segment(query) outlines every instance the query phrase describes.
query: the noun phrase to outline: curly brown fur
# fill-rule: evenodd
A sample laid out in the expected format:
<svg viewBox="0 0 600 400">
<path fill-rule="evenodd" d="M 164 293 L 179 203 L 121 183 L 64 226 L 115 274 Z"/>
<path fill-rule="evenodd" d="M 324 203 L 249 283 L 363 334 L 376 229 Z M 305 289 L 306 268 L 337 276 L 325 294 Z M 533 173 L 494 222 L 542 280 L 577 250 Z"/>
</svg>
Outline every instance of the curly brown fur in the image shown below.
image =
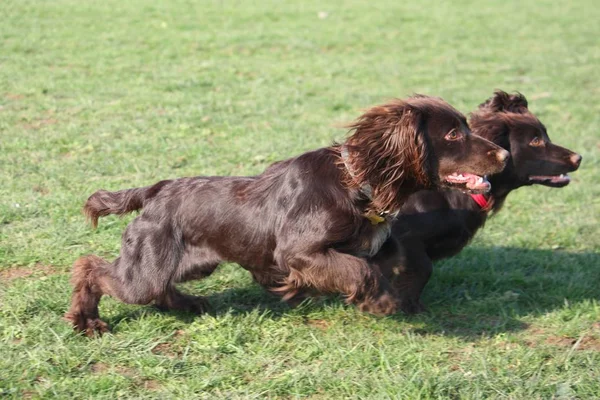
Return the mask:
<svg viewBox="0 0 600 400">
<path fill-rule="evenodd" d="M 431 169 L 426 138 L 423 134 L 424 114 L 416 102 L 407 103 L 401 100 L 393 100 L 387 104 L 369 109 L 358 119 L 348 126 L 353 132 L 346 142 L 349 152 L 353 174 L 348 184 L 367 183 L 373 187 L 373 207 L 379 211 L 399 209 L 403 199 L 399 194 L 406 192 L 406 188 L 428 187 L 437 180 L 435 176 L 431 177 L 429 173 Z"/>
</svg>

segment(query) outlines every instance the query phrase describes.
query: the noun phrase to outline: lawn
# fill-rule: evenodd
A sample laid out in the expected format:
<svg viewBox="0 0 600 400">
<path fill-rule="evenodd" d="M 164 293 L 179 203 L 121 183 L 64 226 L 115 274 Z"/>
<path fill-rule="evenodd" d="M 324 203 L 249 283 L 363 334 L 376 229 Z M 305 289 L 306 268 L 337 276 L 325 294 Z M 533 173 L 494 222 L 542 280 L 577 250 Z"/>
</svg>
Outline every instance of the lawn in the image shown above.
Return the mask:
<svg viewBox="0 0 600 400">
<path fill-rule="evenodd" d="M 289 2 L 145 1 L 3 0 L 0 11 L 0 397 L 13 398 L 316 398 L 435 398 L 588 399 L 600 397 L 600 16 L 596 1 L 481 2 L 317 1 Z M 100 310 L 114 332 L 92 340 L 74 333 L 61 318 L 69 305 L 69 267 L 78 256 L 93 253 L 112 259 L 119 253 L 121 232 L 131 218 L 105 217 L 96 231 L 86 224 L 80 210 L 87 196 L 99 188 L 112 190 L 150 184 L 161 179 L 197 175 L 242 175 L 258 173 L 272 162 L 343 139 L 345 131 L 338 126 L 355 118 L 363 107 L 416 92 L 440 96 L 467 114 L 497 89 L 522 91 L 530 101 L 530 108 L 544 122 L 553 141 L 583 154 L 583 164 L 567 188 L 526 187 L 510 195 L 504 208 L 459 256 L 436 264 L 433 277 L 424 294 L 427 314 L 381 318 L 364 314 L 334 298 L 315 300 L 292 310 L 251 282 L 249 274 L 235 265 L 224 265 L 206 281 L 185 284 L 187 292 L 209 295 L 215 313 L 203 316 L 160 312 L 149 306 L 129 306 L 105 297 Z"/>
</svg>

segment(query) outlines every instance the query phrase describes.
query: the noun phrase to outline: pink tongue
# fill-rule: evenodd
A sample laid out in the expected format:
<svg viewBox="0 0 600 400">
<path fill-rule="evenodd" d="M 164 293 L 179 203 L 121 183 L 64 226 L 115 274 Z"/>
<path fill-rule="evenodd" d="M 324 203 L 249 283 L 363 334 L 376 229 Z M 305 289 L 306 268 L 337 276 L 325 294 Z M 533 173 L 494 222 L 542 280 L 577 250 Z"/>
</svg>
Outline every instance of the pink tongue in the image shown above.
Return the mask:
<svg viewBox="0 0 600 400">
<path fill-rule="evenodd" d="M 469 179 L 468 180 L 466 184 L 466 187 L 470 189 L 484 190 L 488 190 L 492 187 L 488 181 L 484 179 L 483 181 L 479 182 L 479 176 L 473 174 L 467 173 L 463 173 L 464 178 L 465 177 Z"/>
</svg>

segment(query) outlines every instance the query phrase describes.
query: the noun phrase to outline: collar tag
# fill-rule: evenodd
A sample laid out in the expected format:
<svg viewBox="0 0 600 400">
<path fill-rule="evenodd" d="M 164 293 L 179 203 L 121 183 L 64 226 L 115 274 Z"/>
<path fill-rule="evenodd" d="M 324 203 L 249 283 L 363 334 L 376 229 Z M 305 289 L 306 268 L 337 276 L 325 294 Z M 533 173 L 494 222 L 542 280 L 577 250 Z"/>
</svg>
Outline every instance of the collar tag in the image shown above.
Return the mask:
<svg viewBox="0 0 600 400">
<path fill-rule="evenodd" d="M 365 217 L 370 221 L 372 225 L 377 225 L 385 221 L 385 218 L 381 215 L 380 215 L 373 211 L 371 211 L 367 213 L 366 212 Z"/>
</svg>

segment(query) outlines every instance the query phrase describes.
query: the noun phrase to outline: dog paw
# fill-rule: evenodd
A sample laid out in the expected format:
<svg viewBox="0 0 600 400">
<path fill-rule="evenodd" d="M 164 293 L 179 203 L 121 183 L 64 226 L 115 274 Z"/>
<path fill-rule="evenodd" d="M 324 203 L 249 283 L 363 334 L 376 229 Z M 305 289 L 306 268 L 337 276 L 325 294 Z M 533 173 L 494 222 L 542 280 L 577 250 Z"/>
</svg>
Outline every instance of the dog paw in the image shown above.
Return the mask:
<svg viewBox="0 0 600 400">
<path fill-rule="evenodd" d="M 384 294 L 376 298 L 368 299 L 358 304 L 359 309 L 362 311 L 377 315 L 390 315 L 396 313 L 398 310 L 400 305 L 397 299 L 392 295 L 388 293 L 384 293 Z"/>
<path fill-rule="evenodd" d="M 68 313 L 64 315 L 64 319 L 70 322 L 73 326 L 74 330 L 79 332 L 83 332 L 89 337 L 93 337 L 96 335 L 101 335 L 109 331 L 108 324 L 96 317 L 90 317 L 82 313 Z"/>
</svg>

